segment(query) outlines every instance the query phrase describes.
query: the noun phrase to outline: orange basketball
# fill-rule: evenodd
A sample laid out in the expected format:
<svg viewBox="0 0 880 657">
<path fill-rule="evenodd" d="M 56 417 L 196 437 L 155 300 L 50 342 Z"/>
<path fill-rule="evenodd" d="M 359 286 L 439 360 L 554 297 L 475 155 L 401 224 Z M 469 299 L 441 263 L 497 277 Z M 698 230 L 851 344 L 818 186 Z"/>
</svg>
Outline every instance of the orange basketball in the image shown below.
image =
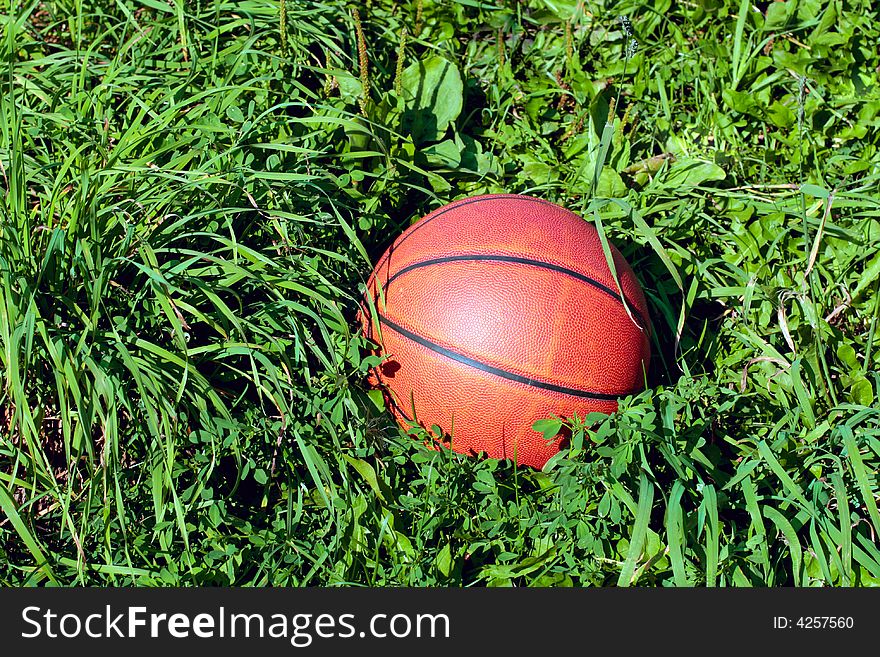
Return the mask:
<svg viewBox="0 0 880 657">
<path fill-rule="evenodd" d="M 644 296 L 634 273 L 617 250 L 611 248 L 628 313 L 606 261 L 596 229 L 580 217 L 556 204 L 528 196 L 500 194 L 465 198 L 434 211 L 404 232 L 383 255 L 366 285 L 370 300 L 362 305 L 361 321 L 365 335 L 377 344 L 386 359 L 374 370 L 370 381 L 384 390 L 387 403 L 404 429 L 416 422 L 424 427 L 440 426 L 448 445 L 458 453 L 481 453 L 539 468 L 559 449 L 562 435 L 549 442 L 531 427 L 537 419 L 616 410 L 618 398 L 642 389 L 649 357 L 648 315 Z"/>
</svg>

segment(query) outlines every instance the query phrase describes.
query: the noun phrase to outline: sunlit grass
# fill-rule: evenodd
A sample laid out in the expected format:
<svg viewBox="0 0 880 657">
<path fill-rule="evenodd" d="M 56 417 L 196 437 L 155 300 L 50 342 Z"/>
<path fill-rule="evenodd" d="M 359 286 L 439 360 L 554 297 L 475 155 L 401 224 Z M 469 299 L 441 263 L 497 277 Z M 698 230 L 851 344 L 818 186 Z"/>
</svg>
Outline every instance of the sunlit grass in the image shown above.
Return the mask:
<svg viewBox="0 0 880 657">
<path fill-rule="evenodd" d="M 0 581 L 6 584 L 467 585 L 863 585 L 880 583 L 878 488 L 880 453 L 876 333 L 880 244 L 877 65 L 878 12 L 868 1 L 839 16 L 773 2 L 762 14 L 737 1 L 712 10 L 663 4 L 544 2 L 369 3 L 359 7 L 359 26 L 342 3 L 263 2 L 51 2 L 4 6 L 0 126 Z M 457 197 L 495 191 L 533 193 L 582 212 L 633 263 L 650 303 L 655 353 L 647 392 L 623 401 L 616 416 L 573 419 L 571 447 L 540 472 L 431 450 L 401 434 L 365 392 L 366 346 L 356 333 L 355 305 L 372 260 L 415 218 Z"/>
</svg>

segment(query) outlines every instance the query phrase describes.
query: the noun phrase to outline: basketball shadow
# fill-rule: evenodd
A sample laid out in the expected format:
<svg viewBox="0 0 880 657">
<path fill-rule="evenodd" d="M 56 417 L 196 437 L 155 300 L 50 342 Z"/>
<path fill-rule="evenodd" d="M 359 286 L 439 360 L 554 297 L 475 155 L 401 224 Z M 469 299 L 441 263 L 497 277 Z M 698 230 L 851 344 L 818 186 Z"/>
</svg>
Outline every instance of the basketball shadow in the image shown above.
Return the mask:
<svg viewBox="0 0 880 657">
<path fill-rule="evenodd" d="M 714 371 L 713 348 L 726 310 L 725 306 L 716 301 L 699 299 L 687 310 L 680 338 L 676 339 L 678 319 L 684 294 L 678 287 L 662 260 L 650 247 L 638 244 L 628 239 L 616 239 L 614 243 L 633 270 L 645 294 L 651 326 L 651 358 L 646 380 L 647 388 L 674 385 L 683 373 L 679 363 L 682 357 L 686 358 L 690 372 L 710 374 Z M 682 272 L 681 276 L 686 286 L 691 283 Z"/>
</svg>

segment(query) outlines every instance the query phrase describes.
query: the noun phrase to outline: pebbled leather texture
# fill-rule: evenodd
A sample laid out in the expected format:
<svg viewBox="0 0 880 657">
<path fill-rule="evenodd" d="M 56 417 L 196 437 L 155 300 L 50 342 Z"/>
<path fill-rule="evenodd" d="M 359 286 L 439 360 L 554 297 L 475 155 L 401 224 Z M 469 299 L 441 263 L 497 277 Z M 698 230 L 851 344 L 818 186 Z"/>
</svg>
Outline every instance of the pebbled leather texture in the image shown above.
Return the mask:
<svg viewBox="0 0 880 657">
<path fill-rule="evenodd" d="M 642 389 L 650 355 L 648 314 L 644 296 L 633 271 L 613 246 L 612 254 L 631 319 L 610 272 L 595 228 L 577 215 L 553 203 L 531 197 L 505 194 L 470 197 L 439 208 L 405 231 L 381 257 L 366 286 L 378 314 L 372 317 L 365 302 L 360 316 L 365 335 L 376 343 L 387 360 L 371 375 L 371 382 L 383 389 L 397 419 L 405 429 L 413 417 L 422 427 L 441 426 L 445 443 L 458 452 L 514 459 L 520 464 L 540 468 L 558 451 L 563 436 L 549 442 L 531 428 L 537 419 L 598 411 L 610 414 L 617 408 L 617 398 Z"/>
</svg>

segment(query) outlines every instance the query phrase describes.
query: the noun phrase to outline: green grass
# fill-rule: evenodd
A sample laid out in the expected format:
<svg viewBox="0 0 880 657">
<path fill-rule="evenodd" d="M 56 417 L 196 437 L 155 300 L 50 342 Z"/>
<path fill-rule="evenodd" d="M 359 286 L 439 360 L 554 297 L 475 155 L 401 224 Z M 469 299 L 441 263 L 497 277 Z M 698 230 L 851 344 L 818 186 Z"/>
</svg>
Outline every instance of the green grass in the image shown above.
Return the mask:
<svg viewBox="0 0 880 657">
<path fill-rule="evenodd" d="M 2 4 L 0 166 L 0 582 L 9 585 L 281 585 L 620 586 L 880 585 L 880 423 L 877 333 L 880 269 L 880 55 L 880 13 L 873 2 L 577 2 L 573 0 L 370 2 L 359 4 L 360 26 L 343 2 L 69 0 Z M 364 386 L 371 360 L 356 330 L 357 299 L 375 258 L 409 222 L 458 197 L 497 191 L 528 193 L 577 209 L 625 253 L 644 286 L 655 332 L 649 387 L 610 416 L 573 417 L 571 447 L 540 472 L 428 449 L 398 431 Z"/>
</svg>

